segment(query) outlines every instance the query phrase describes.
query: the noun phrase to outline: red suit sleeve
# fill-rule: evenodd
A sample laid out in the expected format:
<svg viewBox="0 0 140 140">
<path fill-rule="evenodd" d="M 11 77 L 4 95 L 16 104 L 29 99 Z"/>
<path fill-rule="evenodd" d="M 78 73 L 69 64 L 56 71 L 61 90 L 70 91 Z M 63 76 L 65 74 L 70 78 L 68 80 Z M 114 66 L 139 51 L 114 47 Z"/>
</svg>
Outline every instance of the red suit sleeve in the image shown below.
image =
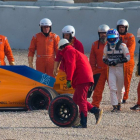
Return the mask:
<svg viewBox="0 0 140 140">
<path fill-rule="evenodd" d="M 75 38 L 73 39 L 75 39 L 74 44 L 74 46 L 73 47 L 77 50 L 84 54 L 84 49 L 83 45 L 80 41 Z"/>
<path fill-rule="evenodd" d="M 82 43 L 80 42 L 79 41 L 77 48 L 77 50 L 84 54 L 84 48 Z"/>
<path fill-rule="evenodd" d="M 61 51 L 59 49 L 56 55 L 55 61 L 60 62 L 62 59 Z"/>
</svg>

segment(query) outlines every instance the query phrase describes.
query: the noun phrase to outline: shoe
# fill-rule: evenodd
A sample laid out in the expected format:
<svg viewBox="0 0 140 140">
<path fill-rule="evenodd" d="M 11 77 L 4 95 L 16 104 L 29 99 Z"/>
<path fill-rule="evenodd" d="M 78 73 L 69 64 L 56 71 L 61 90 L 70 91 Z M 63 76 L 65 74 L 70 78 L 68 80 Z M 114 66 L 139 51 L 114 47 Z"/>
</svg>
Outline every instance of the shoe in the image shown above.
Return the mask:
<svg viewBox="0 0 140 140">
<path fill-rule="evenodd" d="M 140 105 L 136 105 L 134 106 L 129 108 L 132 110 L 138 111 L 139 110 L 140 112 Z"/>
<path fill-rule="evenodd" d="M 79 124 L 75 126 L 71 126 L 74 128 L 87 128 L 87 126 L 83 126 L 82 124 Z"/>
<path fill-rule="evenodd" d="M 101 120 L 103 112 L 103 109 L 99 109 L 99 112 L 95 114 L 93 115 L 95 115 L 96 123 L 97 124 L 99 124 Z"/>
<path fill-rule="evenodd" d="M 126 102 L 127 101 L 123 99 L 122 102 L 122 104 L 125 104 Z"/>
<path fill-rule="evenodd" d="M 118 111 L 121 111 L 121 103 L 118 103 L 117 108 Z"/>
<path fill-rule="evenodd" d="M 75 126 L 72 127 L 74 128 L 87 128 L 87 117 L 85 117 L 83 112 L 81 112 L 80 115 L 80 124 L 79 124 Z"/>
<path fill-rule="evenodd" d="M 113 110 L 110 112 L 117 112 L 118 110 L 118 105 L 113 105 Z"/>
<path fill-rule="evenodd" d="M 96 107 L 93 107 L 90 111 L 91 113 L 95 115 L 96 123 L 96 124 L 100 123 L 102 117 L 103 111 L 103 109 L 100 109 Z"/>
</svg>

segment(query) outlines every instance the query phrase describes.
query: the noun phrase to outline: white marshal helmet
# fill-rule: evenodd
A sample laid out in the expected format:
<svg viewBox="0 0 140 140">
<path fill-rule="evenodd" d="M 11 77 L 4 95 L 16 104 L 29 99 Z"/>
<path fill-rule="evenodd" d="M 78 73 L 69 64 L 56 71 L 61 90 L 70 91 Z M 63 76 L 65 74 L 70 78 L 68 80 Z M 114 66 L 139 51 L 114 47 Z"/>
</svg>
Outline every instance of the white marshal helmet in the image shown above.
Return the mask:
<svg viewBox="0 0 140 140">
<path fill-rule="evenodd" d="M 108 25 L 104 24 L 103 24 L 99 26 L 98 29 L 98 33 L 105 32 L 107 32 L 110 28 Z"/>
<path fill-rule="evenodd" d="M 69 25 L 65 26 L 62 30 L 63 35 L 65 33 L 70 33 L 72 37 L 75 37 L 75 28 L 73 26 Z"/>
<path fill-rule="evenodd" d="M 52 24 L 51 20 L 47 18 L 42 18 L 44 19 L 41 19 L 39 26 L 41 27 L 42 26 L 52 26 Z"/>
<path fill-rule="evenodd" d="M 124 19 L 121 19 L 117 21 L 117 29 L 118 31 L 118 27 L 121 25 L 125 26 L 126 28 L 126 33 L 128 31 L 129 25 L 128 21 Z"/>
<path fill-rule="evenodd" d="M 137 36 L 140 40 L 140 27 L 137 31 Z"/>
<path fill-rule="evenodd" d="M 70 42 L 66 39 L 61 39 L 58 44 L 59 49 L 63 49 L 61 47 L 64 45 L 69 43 Z"/>
</svg>

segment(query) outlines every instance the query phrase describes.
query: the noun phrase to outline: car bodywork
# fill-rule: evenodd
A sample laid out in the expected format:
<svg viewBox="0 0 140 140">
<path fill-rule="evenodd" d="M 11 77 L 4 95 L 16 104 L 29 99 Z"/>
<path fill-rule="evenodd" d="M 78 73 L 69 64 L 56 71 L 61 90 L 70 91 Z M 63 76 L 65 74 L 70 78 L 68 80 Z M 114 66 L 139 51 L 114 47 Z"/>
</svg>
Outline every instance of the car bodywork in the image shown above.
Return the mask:
<svg viewBox="0 0 140 140">
<path fill-rule="evenodd" d="M 64 73 L 58 75 L 56 79 L 43 73 L 26 66 L 16 65 L 18 66 L 0 66 L 0 109 L 17 108 L 26 108 L 25 100 L 27 95 L 29 91 L 36 87 L 43 87 L 54 88 L 57 93 L 60 94 L 68 93 L 72 93 L 75 91 L 71 88 L 72 89 L 67 89 L 66 86 L 66 74 Z M 55 82 L 56 80 L 56 84 Z"/>
</svg>

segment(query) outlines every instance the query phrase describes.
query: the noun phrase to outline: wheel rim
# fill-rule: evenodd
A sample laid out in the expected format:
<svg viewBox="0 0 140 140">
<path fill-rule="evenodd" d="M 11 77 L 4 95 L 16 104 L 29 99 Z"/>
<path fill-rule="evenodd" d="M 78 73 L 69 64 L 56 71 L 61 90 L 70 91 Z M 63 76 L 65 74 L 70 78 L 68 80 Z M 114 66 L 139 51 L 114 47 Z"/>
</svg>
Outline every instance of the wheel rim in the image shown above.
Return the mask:
<svg viewBox="0 0 140 140">
<path fill-rule="evenodd" d="M 64 122 L 70 119 L 68 118 L 71 118 L 72 114 L 72 110 L 71 110 L 69 105 L 65 103 L 61 103 L 58 105 L 57 106 L 55 110 L 57 118 L 60 118 L 58 119 L 62 121 L 63 119 Z"/>
<path fill-rule="evenodd" d="M 35 94 L 37 95 L 33 95 L 31 99 L 31 106 L 34 110 L 45 109 L 48 107 L 49 103 L 49 102 L 48 98 L 41 94 Z"/>
</svg>

